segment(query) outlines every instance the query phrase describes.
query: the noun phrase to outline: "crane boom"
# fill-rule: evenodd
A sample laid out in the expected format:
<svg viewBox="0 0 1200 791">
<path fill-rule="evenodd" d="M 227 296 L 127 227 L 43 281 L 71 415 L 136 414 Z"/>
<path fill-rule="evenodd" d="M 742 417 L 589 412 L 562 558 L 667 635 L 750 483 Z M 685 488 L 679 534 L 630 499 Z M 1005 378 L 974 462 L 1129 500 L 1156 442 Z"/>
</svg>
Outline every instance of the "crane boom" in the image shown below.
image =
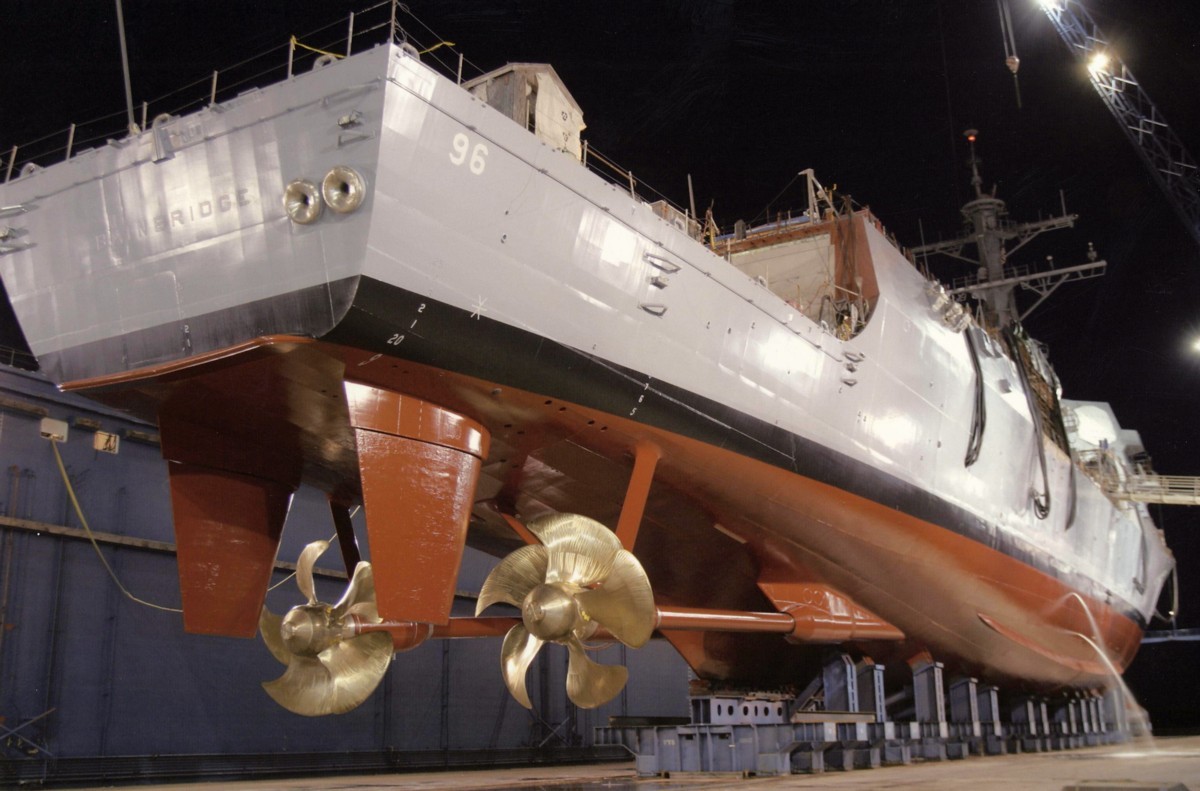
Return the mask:
<svg viewBox="0 0 1200 791">
<path fill-rule="evenodd" d="M 1194 159 L 1127 67 L 1110 47 L 1108 40 L 1079 0 L 1039 0 L 1040 5 L 1074 56 L 1087 66 L 1091 82 L 1168 198 L 1195 241 L 1200 246 L 1200 172 Z"/>
</svg>

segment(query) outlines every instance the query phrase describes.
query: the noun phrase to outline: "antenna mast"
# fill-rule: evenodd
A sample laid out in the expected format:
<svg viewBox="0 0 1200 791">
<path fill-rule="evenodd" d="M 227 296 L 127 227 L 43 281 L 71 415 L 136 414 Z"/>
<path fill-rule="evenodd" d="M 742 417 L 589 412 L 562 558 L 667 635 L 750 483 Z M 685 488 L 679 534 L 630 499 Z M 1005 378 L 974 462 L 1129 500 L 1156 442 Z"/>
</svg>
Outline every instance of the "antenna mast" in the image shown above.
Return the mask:
<svg viewBox="0 0 1200 791">
<path fill-rule="evenodd" d="M 127 110 L 128 130 L 131 135 L 137 135 L 140 131 L 134 119 L 130 73 L 127 51 L 126 37 L 121 0 L 115 0 L 124 83 Z"/>
<path fill-rule="evenodd" d="M 1046 269 L 1035 269 L 1010 264 L 1010 256 L 1035 237 L 1045 232 L 1073 226 L 1077 216 L 1065 212 L 1060 216 L 1034 222 L 1014 223 L 1008 219 L 1005 202 L 984 190 L 975 148 L 978 131 L 972 128 L 964 133 L 970 148 L 971 182 L 975 197 L 962 207 L 961 212 L 966 223 L 966 233 L 958 239 L 921 245 L 912 249 L 914 255 L 942 254 L 973 267 L 975 273 L 953 280 L 946 292 L 950 296 L 972 296 L 983 304 L 985 317 L 993 325 L 1004 328 L 1020 323 L 1063 283 L 1101 276 L 1106 268 L 1106 262 L 1098 259 L 1090 243 L 1087 263 L 1065 267 L 1056 267 L 1051 259 Z M 1014 292 L 1018 288 L 1035 292 L 1040 298 L 1023 312 L 1017 305 Z M 967 246 L 975 246 L 976 256 L 966 253 Z"/>
</svg>

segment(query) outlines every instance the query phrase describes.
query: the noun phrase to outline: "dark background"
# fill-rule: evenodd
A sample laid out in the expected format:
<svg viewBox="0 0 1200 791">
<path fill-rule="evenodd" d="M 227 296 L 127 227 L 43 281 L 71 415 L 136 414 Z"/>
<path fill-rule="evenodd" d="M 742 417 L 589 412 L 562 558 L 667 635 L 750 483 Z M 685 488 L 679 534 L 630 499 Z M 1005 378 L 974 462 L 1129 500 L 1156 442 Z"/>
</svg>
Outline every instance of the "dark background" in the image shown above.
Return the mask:
<svg viewBox="0 0 1200 791">
<path fill-rule="evenodd" d="M 1035 0 L 1009 0 L 1020 66 L 1021 107 L 1007 67 L 996 0 L 824 0 L 820 2 L 737 2 L 733 0 L 613 0 L 603 3 L 524 1 L 411 0 L 397 20 L 422 50 L 445 38 L 457 45 L 434 53 L 451 65 L 465 52 L 467 77 L 512 61 L 551 62 L 584 110 L 589 144 L 680 205 L 687 205 L 687 174 L 692 174 L 700 212 L 710 205 L 721 227 L 804 206 L 797 171 L 812 166 L 823 183 L 870 207 L 905 246 L 957 235 L 961 224 L 958 208 L 970 195 L 964 129 L 977 128 L 985 187 L 995 186 L 1017 222 L 1059 213 L 1061 198 L 1080 219 L 1075 229 L 1046 235 L 1014 259 L 1035 264 L 1051 253 L 1059 266 L 1083 263 L 1089 240 L 1109 264 L 1102 279 L 1066 285 L 1025 322 L 1032 335 L 1046 342 L 1068 398 L 1109 401 L 1123 425 L 1138 429 L 1160 473 L 1200 476 L 1200 425 L 1195 417 L 1200 380 L 1200 248 L 1187 232 Z M 113 2 L 5 2 L 4 79 L 0 85 L 0 151 L 53 162 L 70 122 L 80 123 L 75 150 L 120 135 L 124 122 L 122 81 Z M 125 0 L 134 102 L 152 101 L 151 115 L 206 98 L 212 73 L 269 50 L 269 56 L 228 72 L 250 81 L 237 86 L 222 75 L 221 99 L 252 84 L 281 78 L 289 34 L 317 47 L 343 50 L 347 15 L 370 3 Z M 1200 153 L 1200 4 L 1190 0 L 1085 0 L 1088 9 L 1192 155 Z M 1197 643 L 1146 646 L 1127 677 L 1161 729 L 1200 726 L 1200 687 L 1190 673 L 1200 655 Z M 1154 507 L 1180 563 L 1181 627 L 1200 627 L 1200 508 Z M 386 19 L 387 8 L 359 15 L 358 31 Z M 21 344 L 10 325 L 7 345 Z"/>
</svg>

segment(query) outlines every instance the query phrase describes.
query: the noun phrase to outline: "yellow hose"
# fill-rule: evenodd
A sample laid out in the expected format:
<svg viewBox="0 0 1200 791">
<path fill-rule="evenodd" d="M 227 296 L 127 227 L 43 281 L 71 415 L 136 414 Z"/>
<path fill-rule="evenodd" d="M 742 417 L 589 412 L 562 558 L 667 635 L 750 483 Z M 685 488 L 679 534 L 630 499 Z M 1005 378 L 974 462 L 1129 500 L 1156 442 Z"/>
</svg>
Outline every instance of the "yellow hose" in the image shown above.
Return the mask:
<svg viewBox="0 0 1200 791">
<path fill-rule="evenodd" d="M 167 612 L 182 613 L 182 609 L 163 606 L 139 598 L 131 593 L 121 582 L 103 554 L 90 529 L 74 490 L 57 447 L 57 441 L 51 440 L 51 445 L 56 462 L 77 517 L 102 564 L 113 581 L 119 589 L 126 597 L 135 602 L 151 608 Z"/>
</svg>

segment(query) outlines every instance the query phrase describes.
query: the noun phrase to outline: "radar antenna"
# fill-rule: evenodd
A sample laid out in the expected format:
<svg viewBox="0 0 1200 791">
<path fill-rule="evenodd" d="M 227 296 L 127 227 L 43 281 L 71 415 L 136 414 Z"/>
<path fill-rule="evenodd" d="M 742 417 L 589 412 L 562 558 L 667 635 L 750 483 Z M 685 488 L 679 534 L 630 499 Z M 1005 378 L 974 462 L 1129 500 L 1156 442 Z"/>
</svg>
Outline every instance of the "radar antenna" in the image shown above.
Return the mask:
<svg viewBox="0 0 1200 791">
<path fill-rule="evenodd" d="M 945 294 L 961 299 L 968 294 L 984 304 L 987 319 L 996 326 L 1004 328 L 1021 322 L 1063 283 L 1102 276 L 1107 262 L 1098 259 L 1094 248 L 1089 244 L 1087 263 L 1057 268 L 1049 256 L 1046 267 L 1035 269 L 1010 264 L 1010 257 L 1035 237 L 1045 232 L 1074 226 L 1077 215 L 1067 213 L 1064 205 L 1062 215 L 1032 222 L 1016 223 L 1009 220 L 1005 202 L 984 190 L 975 149 L 978 130 L 970 129 L 963 133 L 970 147 L 971 182 L 975 196 L 960 209 L 967 227 L 959 239 L 920 245 L 911 249 L 914 255 L 942 254 L 973 266 L 976 273 L 953 279 Z M 1039 297 L 1033 305 L 1020 312 L 1014 297 L 1014 289 L 1019 287 L 1036 293 Z M 969 245 L 975 246 L 976 256 L 972 257 L 965 252 Z"/>
</svg>

